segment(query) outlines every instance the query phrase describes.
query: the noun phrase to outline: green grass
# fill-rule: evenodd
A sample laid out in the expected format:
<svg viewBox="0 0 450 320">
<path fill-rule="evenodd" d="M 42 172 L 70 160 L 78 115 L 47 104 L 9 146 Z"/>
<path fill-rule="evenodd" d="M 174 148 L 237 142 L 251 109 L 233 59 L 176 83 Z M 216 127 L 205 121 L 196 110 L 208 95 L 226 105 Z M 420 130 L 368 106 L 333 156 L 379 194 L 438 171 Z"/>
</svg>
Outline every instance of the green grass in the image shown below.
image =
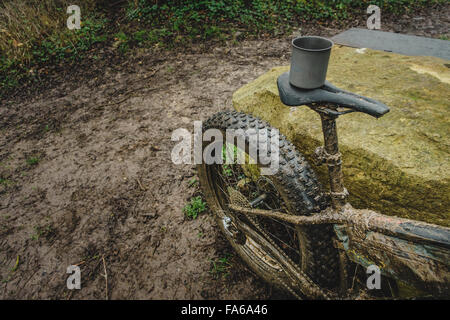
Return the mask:
<svg viewBox="0 0 450 320">
<path fill-rule="evenodd" d="M 190 179 L 188 183 L 188 187 L 193 187 L 197 185 L 198 185 L 198 180 L 194 177 Z"/>
<path fill-rule="evenodd" d="M 10 180 L 2 178 L 0 178 L 0 185 L 8 186 L 8 185 L 12 183 Z"/>
<path fill-rule="evenodd" d="M 20 261 L 20 257 L 18 254 L 16 260 L 14 267 L 12 269 L 11 267 L 11 272 L 15 272 L 17 269 L 19 265 Z"/>
<path fill-rule="evenodd" d="M 227 164 L 226 165 L 227 160 L 227 156 L 231 153 L 233 153 L 232 158 L 233 159 L 228 159 L 233 163 L 235 163 L 237 159 L 238 155 L 238 149 L 235 145 L 227 143 L 223 146 L 222 151 L 222 162 L 223 160 L 222 168 L 222 172 L 225 176 L 229 177 L 232 176 L 233 172 L 231 165 Z"/>
<path fill-rule="evenodd" d="M 31 166 L 36 165 L 40 162 L 40 159 L 37 157 L 31 157 L 26 159 L 26 163 Z"/>
<path fill-rule="evenodd" d="M 31 237 L 32 240 L 39 240 L 42 236 L 49 237 L 53 235 L 55 231 L 51 225 L 48 225 L 44 226 L 35 226 L 34 228 L 34 232 Z"/>
<path fill-rule="evenodd" d="M 206 210 L 206 202 L 204 202 L 200 196 L 195 197 L 191 198 L 190 203 L 189 203 L 183 208 L 183 212 L 185 213 L 187 217 L 192 219 L 196 219 L 198 215 Z"/>
<path fill-rule="evenodd" d="M 114 39 L 115 41 L 114 46 L 118 48 L 121 53 L 125 53 L 129 50 L 129 46 L 130 40 L 129 36 L 122 31 L 119 32 L 115 34 L 114 35 Z"/>
<path fill-rule="evenodd" d="M 203 0 L 199 1 L 179 0 L 156 1 L 150 0 L 140 0 L 138 1 L 129 1 L 126 13 L 128 21 L 139 25 L 140 29 L 129 38 L 140 46 L 150 43 L 164 44 L 170 47 L 175 45 L 214 39 L 232 39 L 237 31 L 246 35 L 273 35 L 284 34 L 291 31 L 292 27 L 308 21 L 326 22 L 337 21 L 344 21 L 348 19 L 363 19 L 366 15 L 366 10 L 369 4 L 379 5 L 383 13 L 400 14 L 435 3 L 442 3 L 446 0 L 343 0 L 325 1 L 289 0 L 285 1 L 267 0 Z"/>
<path fill-rule="evenodd" d="M 38 81 L 38 77 L 37 70 L 44 66 L 55 65 L 63 62 L 69 64 L 82 60 L 95 43 L 106 41 L 108 35 L 102 34 L 106 23 L 106 19 L 100 19 L 94 20 L 88 19 L 84 21 L 80 30 L 74 30 L 62 29 L 62 33 L 56 33 L 41 41 L 36 39 L 31 45 L 30 51 L 26 57 L 21 57 L 9 56 L 4 53 L 0 53 L 0 97 L 8 90 L 28 81 Z"/>
<path fill-rule="evenodd" d="M 66 10 L 71 1 L 64 0 L 7 0 L 0 3 L 0 97 L 13 88 L 27 82 L 38 82 L 40 77 L 39 70 L 45 67 L 64 63 L 68 64 L 85 58 L 85 53 L 92 49 L 95 43 L 104 41 L 108 38 L 107 21 L 103 16 L 103 12 L 98 7 L 95 0 L 81 0 L 77 3 L 81 8 L 81 30 L 69 30 L 65 24 L 68 17 Z"/>
<path fill-rule="evenodd" d="M 9 273 L 6 278 L 1 280 L 1 283 L 5 283 L 9 282 L 12 277 L 14 272 L 16 272 L 20 264 L 20 257 L 18 254 L 16 258 L 15 265 L 10 269 Z"/>
<path fill-rule="evenodd" d="M 230 261 L 232 257 L 232 255 L 228 253 L 224 257 L 216 259 L 211 259 L 211 267 L 210 272 L 213 276 L 216 279 L 225 278 L 229 276 L 232 265 Z"/>
</svg>

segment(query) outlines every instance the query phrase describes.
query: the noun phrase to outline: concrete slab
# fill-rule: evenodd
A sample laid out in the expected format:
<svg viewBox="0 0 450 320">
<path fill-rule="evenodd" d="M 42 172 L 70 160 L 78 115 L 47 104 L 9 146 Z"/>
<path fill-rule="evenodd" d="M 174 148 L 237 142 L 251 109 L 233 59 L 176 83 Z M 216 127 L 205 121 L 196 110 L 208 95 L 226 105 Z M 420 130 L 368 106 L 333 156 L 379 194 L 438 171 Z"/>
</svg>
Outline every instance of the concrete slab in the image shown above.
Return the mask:
<svg viewBox="0 0 450 320">
<path fill-rule="evenodd" d="M 335 43 L 347 46 L 361 48 L 367 48 L 384 51 L 398 53 L 411 56 L 432 56 L 450 60 L 450 41 L 402 34 L 372 30 L 357 28 L 353 28 L 336 35 L 332 39 Z"/>
</svg>

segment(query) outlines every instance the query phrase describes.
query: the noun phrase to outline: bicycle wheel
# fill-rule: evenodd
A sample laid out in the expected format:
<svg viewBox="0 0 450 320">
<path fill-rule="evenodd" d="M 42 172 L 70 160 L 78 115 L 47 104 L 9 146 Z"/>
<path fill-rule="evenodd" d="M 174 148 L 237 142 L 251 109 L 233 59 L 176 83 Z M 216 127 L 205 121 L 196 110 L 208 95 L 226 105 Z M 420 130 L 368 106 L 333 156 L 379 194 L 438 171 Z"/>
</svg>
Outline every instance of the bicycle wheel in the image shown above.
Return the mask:
<svg viewBox="0 0 450 320">
<path fill-rule="evenodd" d="M 234 141 L 225 141 L 224 149 L 232 147 L 235 153 L 240 152 L 245 154 L 246 163 L 199 165 L 198 170 L 200 183 L 208 204 L 217 218 L 218 224 L 236 251 L 249 266 L 264 279 L 278 287 L 289 291 L 298 297 L 304 297 L 308 295 L 301 290 L 297 275 L 301 272 L 305 273 L 322 288 L 333 288 L 339 281 L 337 253 L 332 244 L 332 231 L 330 226 L 293 226 L 281 221 L 270 218 L 242 214 L 229 209 L 230 204 L 269 210 L 274 210 L 294 215 L 309 215 L 322 209 L 325 203 L 316 177 L 308 163 L 284 136 L 279 135 L 279 169 L 274 175 L 264 176 L 260 174 L 261 165 L 257 164 L 250 164 L 248 151 L 251 129 L 257 130 L 266 129 L 270 137 L 273 129 L 266 123 L 250 115 L 233 111 L 224 111 L 213 116 L 203 124 L 203 130 L 214 129 L 220 130 L 225 138 L 226 129 L 243 129 L 234 133 L 245 141 L 245 149 Z"/>
</svg>

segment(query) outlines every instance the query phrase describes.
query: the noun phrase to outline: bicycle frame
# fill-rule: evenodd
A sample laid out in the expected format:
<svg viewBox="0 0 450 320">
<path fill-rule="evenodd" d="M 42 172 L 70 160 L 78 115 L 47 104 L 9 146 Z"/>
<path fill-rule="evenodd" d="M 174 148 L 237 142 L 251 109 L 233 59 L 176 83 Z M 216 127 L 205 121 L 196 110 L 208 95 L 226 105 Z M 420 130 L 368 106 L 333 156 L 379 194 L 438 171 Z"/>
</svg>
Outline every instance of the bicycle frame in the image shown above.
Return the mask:
<svg viewBox="0 0 450 320">
<path fill-rule="evenodd" d="M 272 217 L 296 225 L 327 224 L 333 224 L 336 237 L 334 245 L 339 251 L 341 273 L 343 278 L 347 278 L 346 271 L 349 260 L 365 267 L 376 265 L 385 276 L 408 283 L 419 289 L 441 297 L 450 298 L 450 228 L 407 219 L 384 215 L 370 210 L 359 210 L 352 207 L 347 201 L 348 193 L 344 185 L 341 156 L 339 152 L 336 119 L 340 115 L 347 113 L 338 111 L 335 107 L 310 105 L 309 107 L 318 113 L 321 117 L 324 140 L 324 147 L 319 147 L 315 153 L 315 161 L 319 164 L 325 163 L 328 167 L 330 186 L 331 207 L 311 216 L 294 216 L 279 212 L 270 212 L 266 210 L 252 209 L 230 205 L 231 209 L 239 212 Z"/>
</svg>

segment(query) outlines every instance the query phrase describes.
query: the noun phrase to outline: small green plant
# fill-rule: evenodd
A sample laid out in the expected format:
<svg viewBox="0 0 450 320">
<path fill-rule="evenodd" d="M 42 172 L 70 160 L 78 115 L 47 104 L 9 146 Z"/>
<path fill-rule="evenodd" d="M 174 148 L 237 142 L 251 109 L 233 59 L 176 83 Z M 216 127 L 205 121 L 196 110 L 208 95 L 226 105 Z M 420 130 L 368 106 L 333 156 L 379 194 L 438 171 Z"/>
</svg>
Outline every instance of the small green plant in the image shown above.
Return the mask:
<svg viewBox="0 0 450 320">
<path fill-rule="evenodd" d="M 222 168 L 223 170 L 223 174 L 228 177 L 232 176 L 232 172 L 233 174 L 232 170 L 229 165 L 225 164 L 224 164 Z"/>
<path fill-rule="evenodd" d="M 193 178 L 189 180 L 188 185 L 188 187 L 190 187 L 194 186 L 198 184 L 198 180 L 194 177 Z"/>
<path fill-rule="evenodd" d="M 12 277 L 14 272 L 18 269 L 20 262 L 20 257 L 21 256 L 17 255 L 16 261 L 14 266 L 10 269 L 10 271 L 7 277 L 6 278 L 1 280 L 1 283 L 6 283 L 10 281 L 11 277 Z"/>
<path fill-rule="evenodd" d="M 26 160 L 27 164 L 31 166 L 36 165 L 40 162 L 40 159 L 37 157 L 31 157 Z"/>
<path fill-rule="evenodd" d="M 227 160 L 227 155 L 228 157 L 230 153 L 233 153 L 233 158 L 231 159 L 233 163 L 237 160 L 237 156 L 238 150 L 236 146 L 234 145 L 229 144 L 225 144 L 222 149 L 222 158 L 223 162 L 222 169 L 224 175 L 228 177 L 232 176 L 233 173 L 232 168 L 229 164 L 226 164 Z"/>
<path fill-rule="evenodd" d="M 114 40 L 116 40 L 115 45 L 118 46 L 119 50 L 121 53 L 125 53 L 128 51 L 129 47 L 130 39 L 127 34 L 125 34 L 122 30 L 114 35 Z"/>
<path fill-rule="evenodd" d="M 140 46 L 147 40 L 148 36 L 148 31 L 146 30 L 140 30 L 133 33 L 133 40 L 136 41 L 139 46 Z"/>
<path fill-rule="evenodd" d="M 35 226 L 34 229 L 35 232 L 31 237 L 32 240 L 39 240 L 39 238 L 43 236 L 48 238 L 52 236 L 55 232 L 52 226 L 50 225 L 46 225 L 48 226 Z"/>
<path fill-rule="evenodd" d="M 35 233 L 31 235 L 31 239 L 33 240 L 37 240 L 41 237 L 42 233 L 42 231 L 39 227 L 35 226 L 34 229 Z"/>
<path fill-rule="evenodd" d="M 0 185 L 9 186 L 7 185 L 11 184 L 11 181 L 7 179 L 1 178 L 0 179 Z"/>
<path fill-rule="evenodd" d="M 198 197 L 193 197 L 190 201 L 190 203 L 186 205 L 183 209 L 183 211 L 186 215 L 187 217 L 192 219 L 196 219 L 198 215 L 206 210 L 206 202 L 204 202 L 200 196 L 196 196 Z"/>
<path fill-rule="evenodd" d="M 19 265 L 20 261 L 20 257 L 18 254 L 16 260 L 14 267 L 12 269 L 11 267 L 11 272 L 15 272 L 17 269 Z"/>
<path fill-rule="evenodd" d="M 211 268 L 210 272 L 213 276 L 215 279 L 224 278 L 228 277 L 229 276 L 232 265 L 230 261 L 232 257 L 231 253 L 227 253 L 224 257 L 216 259 L 211 259 Z"/>
</svg>

